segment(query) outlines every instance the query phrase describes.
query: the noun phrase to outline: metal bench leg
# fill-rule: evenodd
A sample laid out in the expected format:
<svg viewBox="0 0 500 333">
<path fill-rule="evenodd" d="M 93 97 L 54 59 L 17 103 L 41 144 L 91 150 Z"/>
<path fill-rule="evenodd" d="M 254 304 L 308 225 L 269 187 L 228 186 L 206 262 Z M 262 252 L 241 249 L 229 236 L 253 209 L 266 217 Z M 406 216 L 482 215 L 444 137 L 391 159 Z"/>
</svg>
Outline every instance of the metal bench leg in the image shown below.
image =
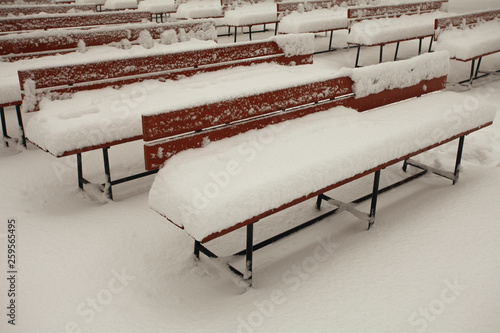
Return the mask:
<svg viewBox="0 0 500 333">
<path fill-rule="evenodd" d="M 199 260 L 199 256 L 200 252 L 199 248 L 200 242 L 199 243 L 196 239 L 194 245 L 194 251 L 195 259 Z"/>
<path fill-rule="evenodd" d="M 331 51 L 332 47 L 333 34 L 333 30 L 332 29 L 330 35 L 329 46 L 328 51 Z"/>
<path fill-rule="evenodd" d="M 252 273 L 253 251 L 253 224 L 248 224 L 247 227 L 246 251 L 246 267 L 245 272 L 243 278 L 248 284 L 249 287 L 253 286 L 252 285 Z"/>
<path fill-rule="evenodd" d="M 434 38 L 432 35 L 430 38 L 430 40 L 428 52 L 431 52 L 432 51 L 432 47 Z"/>
<path fill-rule="evenodd" d="M 398 40 L 396 47 L 394 59 L 395 62 L 397 59 L 398 51 L 399 49 L 400 43 Z"/>
<path fill-rule="evenodd" d="M 372 192 L 371 207 L 369 216 L 369 220 L 368 231 L 374 223 L 375 221 L 376 208 L 379 188 L 380 176 L 381 171 L 377 170 L 374 175 L 373 191 Z"/>
<path fill-rule="evenodd" d="M 461 136 L 463 137 L 460 137 L 459 142 L 457 153 L 455 168 L 454 173 L 455 178 L 453 181 L 453 185 L 454 185 L 458 182 L 460 170 L 461 161 L 463 149 L 464 144 L 465 136 Z"/>
<path fill-rule="evenodd" d="M 252 41 L 252 27 L 250 24 L 249 29 L 249 40 Z"/>
<path fill-rule="evenodd" d="M 357 49 L 356 60 L 355 64 L 355 68 L 358 68 L 359 67 L 358 63 L 359 61 L 360 51 L 361 45 L 358 45 Z"/>
<path fill-rule="evenodd" d="M 3 138 L 5 139 L 4 143 L 7 148 L 9 145 L 7 139 L 10 139 L 7 132 L 6 122 L 5 118 L 4 107 L 0 107 L 0 115 L 1 123 Z"/>
<path fill-rule="evenodd" d="M 473 59 L 471 65 L 471 70 L 469 82 L 470 87 L 471 87 L 473 82 L 475 70 L 476 59 Z"/>
<path fill-rule="evenodd" d="M 478 76 L 479 71 L 482 59 L 482 58 L 481 56 L 478 60 L 478 62 L 475 72 L 474 78 L 476 79 Z"/>
<path fill-rule="evenodd" d="M 419 38 L 419 46 L 418 55 L 422 54 L 421 53 L 422 45 L 423 38 Z"/>
<path fill-rule="evenodd" d="M 21 105 L 17 104 L 19 105 L 15 105 L 18 122 L 19 127 L 21 136 L 21 138 L 20 138 L 22 146 L 26 148 L 26 141 L 24 131 L 24 127 L 22 117 L 21 109 Z"/>
<path fill-rule="evenodd" d="M 275 25 L 275 30 L 274 35 L 276 36 L 277 35 L 278 27 L 278 22 L 276 22 Z"/>
<path fill-rule="evenodd" d="M 78 181 L 78 185 L 81 190 L 84 190 L 83 186 L 85 181 L 84 182 L 83 174 L 82 155 L 81 153 L 77 153 L 77 169 Z"/>
<path fill-rule="evenodd" d="M 111 181 L 110 169 L 108 152 L 109 148 L 110 147 L 106 147 L 101 150 L 103 150 L 104 170 L 105 170 L 106 182 L 104 189 L 104 192 L 106 192 L 107 196 L 110 200 L 113 200 L 112 188 Z"/>
<path fill-rule="evenodd" d="M 379 59 L 379 63 L 382 63 L 383 59 L 383 49 L 384 45 L 380 45 L 380 52 Z"/>
<path fill-rule="evenodd" d="M 235 25 L 234 30 L 234 41 L 236 44 L 237 38 L 237 28 Z"/>
</svg>

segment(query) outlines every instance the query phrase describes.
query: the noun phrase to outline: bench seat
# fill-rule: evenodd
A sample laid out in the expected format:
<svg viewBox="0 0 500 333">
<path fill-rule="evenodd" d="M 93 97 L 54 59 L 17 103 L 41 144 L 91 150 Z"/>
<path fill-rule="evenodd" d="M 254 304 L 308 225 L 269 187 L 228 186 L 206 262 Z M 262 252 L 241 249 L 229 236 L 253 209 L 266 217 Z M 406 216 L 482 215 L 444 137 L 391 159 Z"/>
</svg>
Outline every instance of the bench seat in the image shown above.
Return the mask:
<svg viewBox="0 0 500 333">
<path fill-rule="evenodd" d="M 331 9 L 318 9 L 303 13 L 295 12 L 285 16 L 280 20 L 278 31 L 280 33 L 296 33 L 319 32 L 323 32 L 341 29 L 347 29 L 347 10 L 343 8 L 336 8 L 335 10 Z"/>
<path fill-rule="evenodd" d="M 449 50 L 451 58 L 463 61 L 467 61 L 500 51 L 500 21 L 488 21 L 471 28 L 463 29 L 455 27 L 450 30 L 441 31 L 437 40 L 435 48 L 437 50 Z"/>
<path fill-rule="evenodd" d="M 356 22 L 351 25 L 349 34 L 347 38 L 347 42 L 354 45 L 373 46 L 381 45 L 401 41 L 433 36 L 434 34 L 434 19 L 448 15 L 445 12 L 437 11 L 436 12 L 426 13 L 415 15 L 404 15 L 399 17 L 381 18 Z"/>
<path fill-rule="evenodd" d="M 491 123 L 496 111 L 493 105 L 484 105 L 468 112 L 465 119 L 463 107 L 469 97 L 453 92 L 437 92 L 404 102 L 404 108 L 399 104 L 390 105 L 362 113 L 340 106 L 301 118 L 270 126 L 211 143 L 200 149 L 183 151 L 170 158 L 157 175 L 149 195 L 150 207 L 184 230 L 196 240 L 204 242 L 239 226 L 246 225 L 245 221 L 255 221 L 263 217 L 261 212 L 272 212 L 300 198 L 317 196 L 326 189 L 330 190 L 361 174 L 367 174 L 407 158 L 431 147 Z M 450 108 L 450 101 L 458 107 Z"/>
</svg>

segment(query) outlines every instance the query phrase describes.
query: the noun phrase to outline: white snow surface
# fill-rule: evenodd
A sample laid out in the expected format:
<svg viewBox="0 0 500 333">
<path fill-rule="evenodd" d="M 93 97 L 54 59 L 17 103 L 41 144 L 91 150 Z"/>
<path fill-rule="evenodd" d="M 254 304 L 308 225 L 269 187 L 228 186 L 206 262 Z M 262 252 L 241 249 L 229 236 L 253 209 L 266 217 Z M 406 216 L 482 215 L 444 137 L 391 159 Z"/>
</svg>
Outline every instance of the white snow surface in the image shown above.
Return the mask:
<svg viewBox="0 0 500 333">
<path fill-rule="evenodd" d="M 283 17 L 280 21 L 278 29 L 280 33 L 300 33 L 322 31 L 326 31 L 334 29 L 347 29 L 347 8 L 338 7 L 334 9 L 319 9 L 301 13 L 299 12 L 293 12 Z"/>
<path fill-rule="evenodd" d="M 158 13 L 175 12 L 177 8 L 177 5 L 174 0 L 145 0 L 139 2 L 138 6 L 138 10 L 149 11 L 153 13 Z"/>
<path fill-rule="evenodd" d="M 384 18 L 365 20 L 353 23 L 350 28 L 351 30 L 347 38 L 348 43 L 364 45 L 376 45 L 381 43 L 414 38 L 421 36 L 429 36 L 434 34 L 434 19 L 448 15 L 446 12 L 436 11 L 436 12 L 412 15 L 405 15 L 395 18 Z"/>
<path fill-rule="evenodd" d="M 464 60 L 475 58 L 481 55 L 500 51 L 500 34 L 498 33 L 500 30 L 500 20 L 493 21 L 488 21 L 473 27 L 468 27 L 464 29 L 456 28 L 439 32 L 438 39 L 435 48 L 437 50 L 448 50 L 452 58 Z"/>
<path fill-rule="evenodd" d="M 471 333 L 498 333 L 500 329 L 500 244 L 497 239 L 500 232 L 500 123 L 497 116 L 494 125 L 466 136 L 459 183 L 454 184 L 433 174 L 378 196 L 376 224 L 367 232 L 367 224 L 346 213 L 336 214 L 311 227 L 255 252 L 253 288 L 246 291 L 232 283 L 232 276 L 218 269 L 223 261 L 232 261 L 240 270 L 245 262 L 232 257 L 211 261 L 202 255 L 199 261 L 193 260 L 193 239 L 148 207 L 148 196 L 154 175 L 113 187 L 115 201 L 97 201 L 103 197 L 95 185 L 79 192 L 76 182 L 76 161 L 74 157 L 56 158 L 30 145 L 26 151 L 11 141 L 10 147 L 0 146 L 0 264 L 3 274 L 0 280 L 0 302 L 5 309 L 9 305 L 7 271 L 8 219 L 16 220 L 16 326 L 8 324 L 5 310 L 0 321 L 0 332 L 162 333 L 167 332 L 298 332 Z M 314 199 L 255 223 L 255 243 L 318 215 Z M 467 101 L 459 118 L 449 118 L 453 125 L 461 121 L 478 101 L 490 101 L 500 108 L 500 80 L 494 76 L 476 81 L 470 91 L 449 84 L 448 90 L 456 90 Z M 143 171 L 143 143 L 139 141 L 110 148 L 112 178 Z M 356 49 L 314 55 L 314 68 L 319 74 L 353 66 Z M 439 168 L 453 170 L 457 147 L 456 141 L 418 156 L 418 160 Z M 206 244 L 215 253 L 225 256 L 244 249 L 245 235 L 242 229 Z M 371 192 L 373 179 L 371 175 L 326 194 L 340 200 L 349 201 Z M 101 150 L 83 154 L 85 177 L 96 183 L 104 182 Z M 496 0 L 450 0 L 450 12 L 499 7 Z M 449 79 L 452 83 L 469 76 L 470 64 L 452 60 Z M 382 170 L 381 187 L 406 176 L 399 165 Z M 15 108 L 5 109 L 9 134 L 18 138 Z M 500 69 L 500 54 L 484 57 L 481 67 L 491 71 Z M 368 48 L 361 56 L 364 65 L 378 62 L 378 48 Z M 406 58 L 414 56 L 418 40 L 401 44 L 400 55 Z M 347 148 L 336 142 L 315 142 L 312 149 L 327 145 L 332 150 Z M 339 31 L 334 38 L 334 47 L 345 47 L 346 33 Z M 328 38 L 317 37 L 314 41 L 317 50 L 328 44 Z M 384 61 L 390 61 L 395 45 L 388 45 Z M 273 35 L 271 31 L 252 36 L 255 40 Z M 369 201 L 357 206 L 361 211 L 370 211 Z M 219 43 L 232 43 L 232 37 L 219 38 Z M 22 115 L 27 122 L 35 113 Z M 324 202 L 321 213 L 331 208 Z M 226 212 L 240 208 L 225 206 Z"/>
<path fill-rule="evenodd" d="M 103 6 L 105 10 L 111 10 L 130 9 L 137 9 L 138 5 L 137 0 L 106 0 L 104 6 Z"/>
<path fill-rule="evenodd" d="M 240 7 L 236 7 L 235 9 L 226 11 L 224 17 L 224 23 L 231 26 L 238 26 L 253 25 L 261 23 L 275 22 L 277 19 L 277 5 L 273 2 L 260 2 L 262 3 L 248 4 L 243 5 Z"/>
<path fill-rule="evenodd" d="M 217 0 L 189 0 L 188 2 L 180 3 L 174 16 L 179 19 L 200 18 L 214 17 L 218 17 L 222 16 L 222 9 L 221 2 Z"/>
</svg>

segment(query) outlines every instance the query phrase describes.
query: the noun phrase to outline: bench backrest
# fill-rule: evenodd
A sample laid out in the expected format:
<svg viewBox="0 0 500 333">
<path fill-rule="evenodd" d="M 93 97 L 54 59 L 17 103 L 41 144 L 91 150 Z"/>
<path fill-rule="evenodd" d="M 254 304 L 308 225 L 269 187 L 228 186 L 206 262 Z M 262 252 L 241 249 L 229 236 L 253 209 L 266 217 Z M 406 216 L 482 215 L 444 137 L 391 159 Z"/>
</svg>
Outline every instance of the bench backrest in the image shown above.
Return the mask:
<svg viewBox="0 0 500 333">
<path fill-rule="evenodd" d="M 348 19 L 350 23 L 363 20 L 390 17 L 398 17 L 404 15 L 410 15 L 427 13 L 443 9 L 443 5 L 448 4 L 448 0 L 438 0 L 436 1 L 428 1 L 394 5 L 370 6 L 360 6 L 348 8 Z"/>
<path fill-rule="evenodd" d="M 356 96 L 353 81 L 350 76 L 343 76 L 253 95 L 230 99 L 204 105 L 193 106 L 149 115 L 145 114 L 142 119 L 145 161 L 146 170 L 153 170 L 159 168 L 170 157 L 183 150 L 202 147 L 206 143 L 237 135 L 249 130 L 262 128 L 269 125 L 300 117 L 316 112 L 323 111 L 341 105 L 363 111 L 435 91 L 444 89 L 446 85 L 446 74 L 430 79 L 422 79 L 410 86 L 388 89 L 365 96 Z M 373 74 L 365 69 L 362 75 L 364 79 Z M 394 69 L 395 73 L 401 69 Z M 384 69 L 388 68 L 386 64 Z"/>
<path fill-rule="evenodd" d="M 54 2 L 54 0 L 22 0 L 25 2 L 23 3 L 36 4 L 53 4 Z M 0 0 L 0 5 L 8 4 L 7 5 L 13 4 L 17 2 L 17 0 Z"/>
<path fill-rule="evenodd" d="M 41 16 L 20 17 L 12 18 L 0 18 L 0 32 L 8 32 L 32 30 L 42 30 L 58 28 L 79 27 L 126 23 L 141 22 L 144 20 L 150 21 L 151 15 L 149 12 L 135 11 L 121 11 L 119 12 L 84 13 L 78 14 L 68 14 Z"/>
<path fill-rule="evenodd" d="M 3 59 L 10 61 L 43 56 L 56 53 L 66 50 L 70 52 L 76 49 L 80 40 L 83 40 L 86 46 L 91 46 L 104 45 L 115 42 L 119 42 L 123 39 L 127 39 L 131 41 L 137 40 L 141 31 L 145 30 L 149 31 L 153 39 L 159 39 L 162 32 L 173 29 L 178 35 L 182 28 L 186 34 L 194 33 L 197 39 L 204 40 L 212 39 L 217 35 L 210 32 L 215 28 L 215 22 L 207 20 L 198 20 L 197 21 L 173 22 L 160 24 L 152 23 L 141 23 L 101 27 L 82 30 L 78 29 L 59 31 L 48 31 L 32 33 L 0 35 L 0 56 L 8 56 Z"/>
<path fill-rule="evenodd" d="M 26 94 L 30 94 L 30 105 L 23 108 L 28 111 L 35 111 L 38 103 L 33 103 L 33 98 L 39 101 L 43 96 L 50 94 L 51 98 L 56 98 L 61 94 L 65 94 L 86 90 L 97 89 L 109 86 L 115 87 L 145 80 L 156 79 L 175 79 L 203 72 L 213 71 L 237 66 L 268 62 L 276 62 L 283 65 L 312 63 L 312 54 L 287 56 L 274 39 L 263 41 L 221 45 L 213 48 L 130 58 L 62 66 L 22 70 L 18 71 L 21 92 L 24 100 Z"/>
<path fill-rule="evenodd" d="M 61 14 L 66 13 L 71 10 L 77 12 L 96 12 L 98 6 L 91 4 L 62 4 L 54 5 L 51 4 L 47 5 L 24 5 L 4 6 L 0 6 L 0 17 L 6 17 L 10 15 L 18 16 L 19 15 L 33 15 L 41 13 L 56 14 L 56 13 Z"/>
<path fill-rule="evenodd" d="M 483 21 L 490 21 L 500 17 L 500 9 L 495 10 L 489 10 L 481 11 L 459 15 L 452 16 L 440 18 L 435 20 L 435 30 L 451 28 L 452 27 L 460 27 L 464 28 L 467 26 L 472 26 L 477 24 Z"/>
</svg>

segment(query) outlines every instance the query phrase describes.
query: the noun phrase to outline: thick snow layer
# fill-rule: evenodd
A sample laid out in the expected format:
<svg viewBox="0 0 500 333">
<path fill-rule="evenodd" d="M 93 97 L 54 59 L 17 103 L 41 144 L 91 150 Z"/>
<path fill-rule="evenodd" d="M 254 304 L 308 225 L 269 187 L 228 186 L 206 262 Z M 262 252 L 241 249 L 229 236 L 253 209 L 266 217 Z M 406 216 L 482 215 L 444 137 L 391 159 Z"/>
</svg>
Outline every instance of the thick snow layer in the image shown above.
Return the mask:
<svg viewBox="0 0 500 333">
<path fill-rule="evenodd" d="M 472 28 L 468 27 L 464 29 L 456 28 L 449 30 L 442 31 L 439 33 L 437 42 L 435 46 L 435 50 L 448 50 L 452 58 L 463 60 L 467 60 L 481 55 L 500 51 L 500 20 L 499 20 L 482 23 Z"/>
<path fill-rule="evenodd" d="M 222 17 L 222 9 L 221 2 L 217 0 L 190 0 L 190 1 L 183 3 L 179 5 L 176 12 L 175 17 L 179 19 L 199 18 Z"/>
<path fill-rule="evenodd" d="M 110 87 L 103 89 L 76 93 L 68 100 L 50 101 L 44 98 L 40 104 L 40 111 L 36 112 L 26 125 L 26 135 L 34 143 L 55 155 L 59 155 L 66 151 L 88 146 L 141 135 L 142 131 L 141 115 L 158 113 L 167 109 L 206 103 L 212 99 L 227 98 L 271 89 L 293 83 L 299 84 L 307 80 L 311 81 L 319 76 L 324 75 L 325 71 L 318 71 L 309 65 L 294 66 L 290 67 L 273 64 L 262 64 L 249 67 L 241 67 L 198 75 L 178 81 L 169 80 L 162 82 L 154 80 L 128 85 L 117 90 Z"/>
<path fill-rule="evenodd" d="M 225 24 L 232 26 L 239 26 L 252 25 L 262 23 L 274 22 L 277 21 L 277 6 L 275 3 L 267 2 L 261 2 L 263 3 L 247 4 L 243 5 L 234 9 L 235 10 L 229 10 L 225 12 L 224 20 Z"/>
<path fill-rule="evenodd" d="M 396 18 L 384 18 L 358 21 L 352 24 L 350 28 L 350 32 L 347 38 L 348 43 L 367 45 L 375 45 L 383 43 L 414 38 L 422 36 L 429 36 L 434 35 L 434 19 L 448 15 L 446 12 L 436 11 L 436 12 L 413 15 L 406 15 Z"/>
<path fill-rule="evenodd" d="M 139 2 L 138 9 L 144 11 L 149 11 L 153 13 L 158 13 L 175 12 L 177 8 L 178 5 L 176 4 L 174 0 L 145 0 Z"/>
<path fill-rule="evenodd" d="M 137 0 L 106 0 L 104 5 L 104 9 L 108 10 L 127 9 L 137 9 L 138 5 Z"/>
<path fill-rule="evenodd" d="M 363 97 L 389 89 L 393 89 L 399 87 L 408 87 L 414 85 L 423 80 L 428 80 L 447 75 L 449 71 L 450 62 L 449 59 L 449 53 L 445 51 L 426 53 L 416 57 L 402 61 L 392 62 L 358 68 L 351 71 L 350 75 L 353 80 L 353 90 L 357 98 Z"/>
<path fill-rule="evenodd" d="M 0 62 L 0 104 L 15 101 L 19 101 L 21 95 L 17 71 L 23 69 L 60 66 L 65 65 L 79 64 L 88 62 L 103 61 L 115 59 L 121 59 L 144 56 L 208 48 L 214 47 L 217 43 L 212 40 L 203 41 L 195 38 L 189 39 L 198 35 L 190 33 L 182 39 L 183 43 L 177 43 L 173 45 L 164 45 L 157 41 L 152 49 L 147 49 L 140 45 L 134 45 L 129 48 L 123 49 L 110 46 L 99 46 L 88 48 L 85 53 L 75 52 L 62 55 L 56 55 L 38 58 L 33 60 L 24 60 L 13 62 Z M 199 36 L 209 38 L 213 32 L 207 32 L 205 36 Z"/>
<path fill-rule="evenodd" d="M 465 104 L 465 97 L 453 92 L 443 92 L 363 113 L 341 107 L 259 130 L 248 132 L 239 136 L 211 143 L 204 148 L 182 152 L 168 160 L 158 174 L 150 192 L 149 201 L 152 208 L 186 230 L 194 239 L 201 240 L 214 233 L 224 230 L 253 217 L 380 165 L 487 123 L 494 119 L 496 108 L 492 105 L 478 105 L 464 120 L 459 107 Z M 229 211 L 226 207 L 239 207 Z"/>
<path fill-rule="evenodd" d="M 75 0 L 75 3 L 78 4 L 89 4 L 104 5 L 106 2 L 106 0 Z"/>
<path fill-rule="evenodd" d="M 347 28 L 347 10 L 344 8 L 338 7 L 333 10 L 331 9 L 320 9 L 302 13 L 294 12 L 283 17 L 280 21 L 278 29 L 279 33 L 298 33 L 322 31 Z"/>
</svg>

